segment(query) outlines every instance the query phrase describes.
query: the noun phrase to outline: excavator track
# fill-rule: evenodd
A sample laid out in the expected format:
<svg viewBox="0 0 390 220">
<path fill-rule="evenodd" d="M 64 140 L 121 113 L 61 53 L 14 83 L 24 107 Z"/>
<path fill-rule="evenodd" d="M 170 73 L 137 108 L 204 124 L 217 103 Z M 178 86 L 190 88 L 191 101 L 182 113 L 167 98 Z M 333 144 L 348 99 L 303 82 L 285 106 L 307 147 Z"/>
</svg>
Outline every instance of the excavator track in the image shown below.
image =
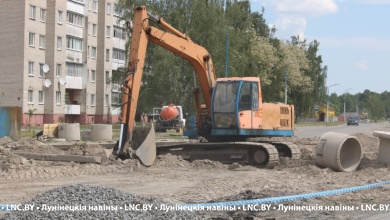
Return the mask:
<svg viewBox="0 0 390 220">
<path fill-rule="evenodd" d="M 287 155 L 284 156 L 291 158 L 292 159 L 300 159 L 301 154 L 300 149 L 298 146 L 291 142 L 273 142 L 272 144 L 276 145 L 279 151 L 280 151 L 282 145 L 283 150 L 287 151 Z"/>
<path fill-rule="evenodd" d="M 260 145 L 267 151 L 268 155 L 268 160 L 267 164 L 264 164 L 264 166 L 272 166 L 276 165 L 279 161 L 279 154 L 275 146 L 271 144 L 267 143 L 256 143 Z"/>
<path fill-rule="evenodd" d="M 183 143 L 157 144 L 157 154 L 159 155 L 168 153 L 182 156 L 182 158 L 188 160 L 207 159 L 219 161 L 223 163 L 234 163 L 234 162 L 246 164 L 251 164 L 262 167 L 271 166 L 278 164 L 280 155 L 281 156 L 289 157 L 293 159 L 299 159 L 300 153 L 298 146 L 287 142 L 268 143 L 262 142 L 213 142 L 201 143 L 198 142 L 194 143 Z"/>
</svg>

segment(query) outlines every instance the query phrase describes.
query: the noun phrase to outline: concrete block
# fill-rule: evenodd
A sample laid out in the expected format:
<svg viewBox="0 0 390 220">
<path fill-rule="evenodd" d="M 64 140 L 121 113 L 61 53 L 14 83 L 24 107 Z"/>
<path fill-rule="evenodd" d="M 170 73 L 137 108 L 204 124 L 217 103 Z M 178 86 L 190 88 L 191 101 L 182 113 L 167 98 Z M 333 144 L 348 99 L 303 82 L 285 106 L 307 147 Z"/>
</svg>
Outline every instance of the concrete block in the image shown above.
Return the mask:
<svg viewBox="0 0 390 220">
<path fill-rule="evenodd" d="M 379 163 L 388 164 L 390 164 L 390 132 L 384 131 L 374 131 L 373 134 L 373 136 L 379 137 L 380 141 L 379 151 L 378 156 L 379 154 L 378 159 Z"/>
</svg>

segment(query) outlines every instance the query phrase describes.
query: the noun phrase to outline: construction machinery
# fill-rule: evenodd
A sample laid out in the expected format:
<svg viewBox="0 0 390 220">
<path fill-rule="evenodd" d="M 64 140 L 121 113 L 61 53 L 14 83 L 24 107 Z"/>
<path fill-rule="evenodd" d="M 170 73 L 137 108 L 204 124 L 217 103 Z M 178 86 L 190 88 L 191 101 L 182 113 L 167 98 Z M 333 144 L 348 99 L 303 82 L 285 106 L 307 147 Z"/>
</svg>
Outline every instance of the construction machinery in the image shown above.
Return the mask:
<svg viewBox="0 0 390 220">
<path fill-rule="evenodd" d="M 177 106 L 173 104 L 169 104 L 171 105 L 161 107 L 157 107 L 153 108 L 152 121 L 153 119 L 154 127 L 156 132 L 166 132 L 168 128 L 169 129 L 175 129 L 177 133 L 178 132 L 183 129 L 185 125 L 185 121 L 183 113 L 182 106 Z"/>
<path fill-rule="evenodd" d="M 152 165 L 156 156 L 156 151 L 166 151 L 179 152 L 186 159 L 192 160 L 197 159 L 208 159 L 217 160 L 227 163 L 237 162 L 242 163 L 251 163 L 259 165 L 265 165 L 278 162 L 280 156 L 289 157 L 295 159 L 299 158 L 300 152 L 297 146 L 288 142 L 271 142 L 272 139 L 259 141 L 248 141 L 248 138 L 261 137 L 288 137 L 293 136 L 294 124 L 294 106 L 280 103 L 263 103 L 260 79 L 256 77 L 233 77 L 216 79 L 215 72 L 211 56 L 205 48 L 193 42 L 190 37 L 175 29 L 164 20 L 153 15 L 147 11 L 145 6 L 137 6 L 134 10 L 134 19 L 133 23 L 127 77 L 123 84 L 123 94 L 121 118 L 121 129 L 120 138 L 113 150 L 113 154 L 121 158 L 138 158 L 146 166 Z M 160 147 L 156 149 L 155 135 L 153 127 L 139 126 L 135 127 L 134 119 L 138 100 L 147 46 L 149 42 L 155 43 L 178 56 L 188 61 L 193 67 L 201 89 L 195 88 L 194 92 L 196 116 L 196 131 L 200 138 L 208 142 L 193 142 Z M 200 93 L 205 103 L 201 103 Z M 155 23 L 159 28 L 149 25 Z M 181 150 L 171 150 L 177 148 Z"/>
</svg>

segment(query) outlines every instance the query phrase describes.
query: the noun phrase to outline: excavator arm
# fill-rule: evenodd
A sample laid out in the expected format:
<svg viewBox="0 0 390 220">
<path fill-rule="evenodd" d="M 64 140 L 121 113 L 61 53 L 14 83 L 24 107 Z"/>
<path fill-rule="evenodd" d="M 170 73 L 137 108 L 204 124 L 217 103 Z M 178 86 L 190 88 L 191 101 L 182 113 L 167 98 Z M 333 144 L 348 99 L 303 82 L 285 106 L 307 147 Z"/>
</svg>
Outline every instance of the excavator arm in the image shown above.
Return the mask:
<svg viewBox="0 0 390 220">
<path fill-rule="evenodd" d="M 135 117 L 141 84 L 142 75 L 144 67 L 147 46 L 148 42 L 152 42 L 181 57 L 191 63 L 199 80 L 200 86 L 206 106 L 208 118 L 211 114 L 212 89 L 216 81 L 215 72 L 212 60 L 207 50 L 203 47 L 195 43 L 186 35 L 178 31 L 162 19 L 155 16 L 147 12 L 145 6 L 137 6 L 134 11 L 134 23 L 132 33 L 127 76 L 123 84 L 123 91 L 121 119 L 121 128 L 120 139 L 113 151 L 114 155 L 123 156 L 138 157 L 144 165 L 149 166 L 153 163 L 156 155 L 156 149 L 154 139 L 154 128 L 135 128 Z M 200 99 L 198 90 L 195 93 L 195 100 L 197 116 L 198 130 L 202 130 L 202 120 Z M 165 29 L 165 31 L 149 25 L 149 21 L 153 21 Z"/>
</svg>

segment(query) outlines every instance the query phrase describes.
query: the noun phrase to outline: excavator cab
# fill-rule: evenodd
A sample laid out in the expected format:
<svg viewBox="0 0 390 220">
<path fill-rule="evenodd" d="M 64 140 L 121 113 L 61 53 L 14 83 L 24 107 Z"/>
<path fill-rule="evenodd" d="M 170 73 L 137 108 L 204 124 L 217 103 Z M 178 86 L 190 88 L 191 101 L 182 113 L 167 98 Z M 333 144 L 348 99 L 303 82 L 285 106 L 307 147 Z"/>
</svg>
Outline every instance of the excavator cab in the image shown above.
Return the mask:
<svg viewBox="0 0 390 220">
<path fill-rule="evenodd" d="M 212 104 L 212 125 L 211 136 L 228 136 L 231 138 L 233 136 L 240 140 L 239 136 L 245 136 L 245 134 L 250 134 L 251 129 L 259 128 L 259 123 L 261 120 L 259 113 L 259 105 L 260 99 L 259 80 L 255 78 L 227 78 L 225 79 L 218 79 L 214 88 Z"/>
</svg>

